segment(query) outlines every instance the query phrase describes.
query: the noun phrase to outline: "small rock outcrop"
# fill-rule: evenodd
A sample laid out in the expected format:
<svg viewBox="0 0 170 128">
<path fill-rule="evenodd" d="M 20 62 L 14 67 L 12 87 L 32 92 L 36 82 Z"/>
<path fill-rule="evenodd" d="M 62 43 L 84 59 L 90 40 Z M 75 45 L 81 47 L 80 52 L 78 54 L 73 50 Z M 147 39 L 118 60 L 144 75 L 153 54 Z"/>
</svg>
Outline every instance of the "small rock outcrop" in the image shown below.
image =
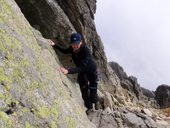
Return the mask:
<svg viewBox="0 0 170 128">
<path fill-rule="evenodd" d="M 114 112 L 99 111 L 88 113 L 88 117 L 90 121 L 94 123 L 97 128 L 168 128 L 170 125 L 166 122 L 164 122 L 164 118 L 156 117 L 156 119 L 154 114 L 153 114 L 148 110 L 142 110 L 142 112 L 138 110 L 118 109 L 116 110 L 112 111 Z"/>
<path fill-rule="evenodd" d="M 142 97 L 142 92 L 139 84 L 136 77 L 132 76 L 129 76 L 129 78 L 124 70 L 118 63 L 114 62 L 109 62 L 109 64 L 114 72 L 115 72 L 119 79 L 120 79 L 121 85 L 124 89 L 126 89 L 131 92 L 131 93 L 135 95 L 135 98 L 136 96 L 139 101 Z"/>
<path fill-rule="evenodd" d="M 154 92 L 142 87 L 141 86 L 142 93 L 147 97 L 150 99 L 154 99 L 155 97 L 155 93 Z"/>
<path fill-rule="evenodd" d="M 82 128 L 95 128 L 95 126 L 89 121 L 85 112 L 82 101 L 78 86 L 74 83 L 73 83 L 65 76 L 60 72 L 55 69 L 58 68 L 62 65 L 59 60 L 51 46 L 49 46 L 49 40 L 43 38 L 41 34 L 37 31 L 33 29 L 27 21 L 17 5 L 13 0 L 4 0 L 0 2 L 0 127 L 3 128 L 69 128 L 73 128 L 77 127 Z"/>
<path fill-rule="evenodd" d="M 128 77 L 126 73 L 123 68 L 124 67 L 121 67 L 118 63 L 114 62 L 109 62 L 109 64 L 116 74 L 120 80 L 128 79 Z"/>
<path fill-rule="evenodd" d="M 140 86 L 138 82 L 136 77 L 132 76 L 128 76 L 124 70 L 118 63 L 114 62 L 110 62 L 109 64 L 120 80 L 121 87 L 129 91 L 128 92 L 128 93 L 132 103 L 135 104 L 140 104 L 146 107 L 146 106 L 149 107 L 149 106 L 151 107 L 158 108 L 159 106 L 155 98 L 155 94 L 149 90 L 141 87 Z"/>
</svg>

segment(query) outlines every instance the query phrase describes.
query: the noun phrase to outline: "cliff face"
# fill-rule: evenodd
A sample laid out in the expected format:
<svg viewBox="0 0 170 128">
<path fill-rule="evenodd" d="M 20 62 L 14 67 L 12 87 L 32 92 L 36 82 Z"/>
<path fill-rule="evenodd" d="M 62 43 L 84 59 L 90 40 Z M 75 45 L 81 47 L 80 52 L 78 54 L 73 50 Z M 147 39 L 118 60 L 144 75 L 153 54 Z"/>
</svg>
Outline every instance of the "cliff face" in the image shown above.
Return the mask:
<svg viewBox="0 0 170 128">
<path fill-rule="evenodd" d="M 56 37 L 59 42 L 63 42 L 61 44 L 65 46 L 69 45 L 70 40 L 69 40 L 71 33 L 76 31 L 82 34 L 84 39 L 84 43 L 87 43 L 88 45 L 91 49 L 96 60 L 98 64 L 98 68 L 102 77 L 103 82 L 107 85 L 112 85 L 113 87 L 110 91 L 115 91 L 115 86 L 119 85 L 119 83 L 115 77 L 110 71 L 108 66 L 106 57 L 104 51 L 103 45 L 100 38 L 97 33 L 96 30 L 94 23 L 94 14 L 96 10 L 96 0 L 65 0 L 67 1 L 59 0 L 33 0 L 29 1 L 21 0 L 16 0 L 21 9 L 21 10 L 32 26 L 38 29 L 42 34 L 45 38 L 52 38 Z M 70 64 L 66 63 L 62 63 L 67 66 Z"/>
<path fill-rule="evenodd" d="M 138 88 L 137 80 L 134 78 L 129 79 L 135 86 L 137 96 L 131 96 L 130 90 L 121 89 L 119 77 L 112 71 L 108 65 L 100 38 L 97 34 L 93 20 L 96 9 L 96 0 L 67 0 L 63 1 L 59 0 L 16 0 L 17 5 L 14 0 L 1 0 L 0 3 L 0 126 L 3 128 L 71 128 L 96 128 L 111 127 L 120 128 L 124 127 L 128 128 L 137 127 L 155 127 L 166 128 L 156 122 L 157 120 L 163 117 L 154 118 L 151 112 L 144 110 L 142 114 L 140 109 L 134 109 L 133 99 L 137 99 L 138 93 L 136 88 Z M 79 32 L 84 36 L 84 43 L 87 43 L 91 48 L 98 64 L 102 80 L 99 85 L 99 94 L 101 101 L 102 109 L 98 111 L 92 112 L 86 114 L 79 88 L 75 80 L 62 74 L 58 69 L 61 65 L 70 66 L 69 57 L 60 53 L 56 53 L 49 44 L 49 40 L 44 38 L 57 38 L 61 45 L 67 47 L 71 33 L 76 31 Z"/>
<path fill-rule="evenodd" d="M 20 10 L 14 1 L 10 0 L 4 0 L 0 2 L 0 126 L 4 128 L 25 128 L 35 127 L 48 128 L 46 127 L 54 128 L 59 127 L 63 128 L 67 127 L 71 128 L 80 127 L 90 127 L 88 128 L 94 127 L 92 123 L 88 120 L 83 108 L 81 97 L 76 85 L 69 81 L 64 75 L 57 71 L 57 68 L 61 65 L 57 57 L 55 58 L 55 53 L 50 47 L 47 40 L 43 38 L 40 33 L 32 29 L 32 28 L 24 17 Z"/>
</svg>

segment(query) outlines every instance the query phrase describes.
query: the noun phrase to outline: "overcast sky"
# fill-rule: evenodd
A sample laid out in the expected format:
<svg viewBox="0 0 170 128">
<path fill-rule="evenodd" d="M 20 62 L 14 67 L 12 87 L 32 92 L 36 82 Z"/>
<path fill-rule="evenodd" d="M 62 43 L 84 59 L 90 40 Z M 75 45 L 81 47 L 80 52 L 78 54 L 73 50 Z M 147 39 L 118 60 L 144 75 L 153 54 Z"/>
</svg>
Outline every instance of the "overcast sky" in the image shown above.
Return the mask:
<svg viewBox="0 0 170 128">
<path fill-rule="evenodd" d="M 109 61 L 114 61 L 119 63 L 124 69 L 128 76 L 132 75 L 137 77 L 139 85 L 151 90 L 155 91 L 158 85 L 165 84 L 170 85 L 170 0 L 97 0 L 97 12 L 95 15 L 95 20 L 97 31 L 101 38 L 104 45 L 106 54 Z"/>
</svg>

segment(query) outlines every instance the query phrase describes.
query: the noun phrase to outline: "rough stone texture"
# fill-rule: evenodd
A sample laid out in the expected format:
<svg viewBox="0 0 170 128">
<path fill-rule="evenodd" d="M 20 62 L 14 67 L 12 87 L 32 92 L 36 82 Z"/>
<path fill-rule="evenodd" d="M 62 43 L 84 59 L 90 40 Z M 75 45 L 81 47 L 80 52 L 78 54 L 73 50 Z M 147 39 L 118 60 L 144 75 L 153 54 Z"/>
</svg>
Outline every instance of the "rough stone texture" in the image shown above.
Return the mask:
<svg viewBox="0 0 170 128">
<path fill-rule="evenodd" d="M 92 50 L 93 52 L 94 57 L 95 57 L 99 68 L 100 74 L 105 85 L 110 85 L 114 86 L 107 91 L 114 92 L 116 89 L 115 85 L 116 87 L 121 82 L 117 82 L 117 80 L 114 76 L 109 69 L 102 42 L 96 31 L 95 25 L 94 22 L 94 14 L 96 11 L 96 0 L 65 0 L 67 1 L 59 0 L 33 0 L 29 1 L 21 0 L 16 0 L 22 11 L 32 26 L 39 29 L 44 37 L 48 38 L 52 38 L 56 37 L 59 42 L 61 42 L 67 46 L 68 46 L 69 38 L 71 34 L 71 33 L 76 31 L 82 34 L 84 38 L 84 43 L 87 43 Z M 68 63 L 64 65 L 68 66 Z M 107 89 L 108 86 L 104 87 Z"/>
<path fill-rule="evenodd" d="M 80 94 L 78 88 L 61 73 L 56 70 L 60 65 L 60 63 L 54 52 L 50 46 L 48 40 L 44 39 L 39 32 L 33 30 L 13 0 L 2 0 L 0 3 L 0 71 L 0 126 L 3 128 L 38 128 L 57 128 L 55 127 L 64 128 L 72 128 L 79 127 L 77 128 L 95 127 L 88 119 L 84 111 L 85 111 Z"/>
<path fill-rule="evenodd" d="M 104 112 L 100 111 L 95 111 L 97 112 L 92 112 L 87 116 L 89 116 L 89 120 L 93 122 L 96 126 L 98 128 L 118 128 L 118 126 L 113 116 L 112 115 L 107 113 L 103 111 Z"/>
<path fill-rule="evenodd" d="M 135 104 L 141 104 L 143 106 L 147 107 L 151 106 L 152 107 L 157 108 L 159 107 L 157 101 L 156 101 L 154 92 L 151 92 L 150 90 L 142 88 L 139 84 L 136 77 L 132 76 L 127 76 L 126 72 L 123 69 L 118 63 L 114 62 L 109 62 L 110 65 L 112 69 L 116 74 L 120 80 L 121 87 L 129 91 L 128 92 L 128 93 L 130 97 L 132 103 Z"/>
<path fill-rule="evenodd" d="M 158 87 L 155 92 L 155 96 L 157 101 L 158 101 L 158 105 L 159 104 L 161 108 L 166 108 L 170 107 L 170 86 L 166 85 L 162 85 L 158 86 Z"/>
<path fill-rule="evenodd" d="M 142 119 L 142 118 L 137 117 L 137 115 L 133 113 L 128 113 L 126 114 L 125 115 L 125 122 L 129 127 L 134 128 L 140 127 L 141 128 L 146 128 L 146 126 L 143 120 Z"/>
<path fill-rule="evenodd" d="M 141 88 L 141 89 L 144 95 L 149 98 L 153 98 L 151 99 L 155 98 L 155 96 L 154 92 L 142 87 Z"/>
<path fill-rule="evenodd" d="M 148 110 L 150 109 L 142 109 L 142 111 L 141 112 L 149 116 L 150 117 L 152 117 L 152 113 Z"/>
<path fill-rule="evenodd" d="M 32 26 L 41 31 L 44 36 L 49 38 L 56 37 L 63 42 L 63 46 L 67 46 L 67 42 L 69 41 L 69 35 L 73 31 L 82 32 L 85 36 L 85 42 L 92 42 L 87 45 L 92 46 L 92 50 L 102 72 L 102 78 L 106 80 L 108 73 L 112 77 L 108 78 L 112 81 L 112 86 L 101 82 L 99 88 L 101 89 L 101 96 L 105 97 L 103 103 L 105 103 L 105 110 L 101 110 L 88 113 L 88 119 L 87 117 L 79 89 L 78 85 L 60 72 L 57 70 L 61 65 L 60 61 L 62 59 L 60 55 L 60 60 L 58 57 L 52 48 L 49 44 L 49 40 L 43 38 L 39 31 L 32 28 L 14 1 L 15 0 L 1 0 L 0 3 L 0 126 L 3 128 L 79 128 L 113 128 L 131 128 L 131 123 L 135 126 L 162 127 L 157 124 L 157 117 L 154 121 L 150 117 L 139 112 L 126 110 L 127 101 L 133 106 L 130 94 L 127 90 L 122 90 L 119 79 L 107 64 L 101 42 L 98 37 L 93 23 L 94 15 L 96 9 L 95 0 L 78 0 L 57 1 L 51 0 L 41 0 L 37 1 L 33 0 L 26 1 L 20 0 L 16 0 Z M 131 114 L 143 123 L 133 122 L 128 115 L 129 112 Z M 132 77 L 129 81 L 133 84 L 136 83 L 136 79 Z M 106 92 L 106 90 L 112 91 L 112 94 Z M 74 17 L 71 17 L 70 13 L 74 13 Z M 85 14 L 82 19 L 80 14 Z M 106 95 L 102 94 L 104 91 L 108 95 Z M 77 26 L 74 23 L 76 18 Z"/>
<path fill-rule="evenodd" d="M 118 63 L 114 62 L 109 62 L 109 64 L 116 74 L 120 80 L 128 79 L 128 77 L 126 73 L 123 68 L 124 67 L 121 67 Z"/>
<path fill-rule="evenodd" d="M 104 104 L 103 102 L 104 108 L 104 109 L 108 107 L 112 110 L 113 110 L 113 99 L 112 101 L 113 97 L 112 99 L 113 95 L 109 94 L 111 93 L 105 92 L 105 95 L 103 99 L 104 99 Z"/>
<path fill-rule="evenodd" d="M 132 87 L 133 91 L 138 99 L 141 99 L 142 95 L 142 92 L 139 84 L 138 83 L 137 78 L 133 76 L 129 76 L 131 77 L 128 77 L 128 80 L 132 83 L 133 87 L 133 89 Z"/>
<path fill-rule="evenodd" d="M 100 93 L 100 96 L 102 96 L 104 101 L 102 102 L 104 102 L 103 107 L 104 105 L 104 110 L 92 111 L 87 111 L 87 114 L 90 121 L 94 123 L 97 128 L 169 128 L 168 120 L 166 120 L 165 116 L 160 115 L 160 113 L 156 112 L 155 109 L 143 109 L 131 106 L 132 107 L 127 108 L 123 106 L 123 107 L 120 106 L 120 102 L 115 102 L 114 97 L 107 92 L 103 92 L 105 93 L 103 95 L 101 91 Z M 157 114 L 157 116 L 154 115 Z"/>
<path fill-rule="evenodd" d="M 167 122 L 164 122 L 164 125 L 160 125 L 157 120 L 155 121 L 149 116 L 136 111 L 131 111 L 122 109 L 122 111 L 120 110 L 116 110 L 112 112 L 101 111 L 97 111 L 89 112 L 88 115 L 89 120 L 93 122 L 96 126 L 98 128 L 168 128 L 169 124 L 168 126 Z"/>
<path fill-rule="evenodd" d="M 112 69 L 116 74 L 119 78 L 121 83 L 121 86 L 125 89 L 129 90 L 131 93 L 135 94 L 135 96 L 136 96 L 138 100 L 140 100 L 142 96 L 142 92 L 140 86 L 137 81 L 137 78 L 133 76 L 128 77 L 125 71 L 124 70 L 118 63 L 114 62 L 109 62 L 110 65 Z"/>
</svg>

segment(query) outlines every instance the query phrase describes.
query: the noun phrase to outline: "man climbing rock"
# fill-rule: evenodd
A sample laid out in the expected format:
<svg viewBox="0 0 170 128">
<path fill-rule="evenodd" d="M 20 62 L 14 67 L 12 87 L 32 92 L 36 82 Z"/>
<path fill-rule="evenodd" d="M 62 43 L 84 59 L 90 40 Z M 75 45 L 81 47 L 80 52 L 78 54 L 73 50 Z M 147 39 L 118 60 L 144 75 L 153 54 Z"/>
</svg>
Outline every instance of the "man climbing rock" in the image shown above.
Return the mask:
<svg viewBox="0 0 170 128">
<path fill-rule="evenodd" d="M 96 62 L 95 62 L 90 50 L 85 44 L 82 44 L 82 38 L 80 34 L 78 33 L 73 33 L 70 38 L 71 45 L 69 48 L 65 49 L 62 48 L 57 45 L 52 41 L 51 40 L 51 45 L 56 49 L 57 49 L 63 53 L 72 55 L 72 58 L 76 66 L 75 68 L 69 68 L 67 69 L 63 67 L 60 68 L 60 71 L 64 74 L 73 74 L 78 73 L 78 80 L 80 88 L 84 102 L 85 106 L 89 109 L 92 109 L 92 105 L 94 102 L 95 106 L 95 109 L 98 110 L 99 108 L 99 100 L 97 92 L 97 84 L 98 86 L 97 79 L 97 69 Z"/>
</svg>

